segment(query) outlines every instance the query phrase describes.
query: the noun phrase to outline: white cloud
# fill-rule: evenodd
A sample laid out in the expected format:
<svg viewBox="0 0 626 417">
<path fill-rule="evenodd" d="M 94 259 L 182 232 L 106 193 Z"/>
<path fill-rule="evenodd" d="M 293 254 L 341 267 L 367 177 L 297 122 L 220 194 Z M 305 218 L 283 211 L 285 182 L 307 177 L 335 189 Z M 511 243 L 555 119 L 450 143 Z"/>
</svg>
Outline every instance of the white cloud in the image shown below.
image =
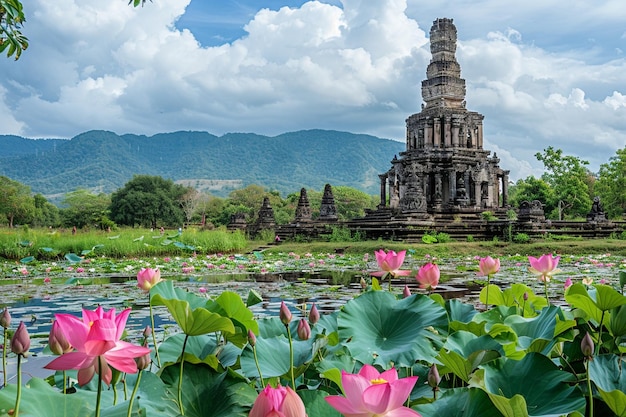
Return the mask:
<svg viewBox="0 0 626 417">
<path fill-rule="evenodd" d="M 203 47 L 194 32 L 175 29 L 190 0 L 160 0 L 136 9 L 119 0 L 32 0 L 25 5 L 30 14 L 25 29 L 32 45 L 17 62 L 0 58 L 0 133 L 16 133 L 33 137 L 70 137 L 89 129 L 107 129 L 122 133 L 150 134 L 178 130 L 205 130 L 217 134 L 236 131 L 276 134 L 298 129 L 323 128 L 367 133 L 403 141 L 405 118 L 421 109 L 420 85 L 431 57 L 427 37 L 432 21 L 439 17 L 452 17 L 459 31 L 457 54 L 467 86 L 467 108 L 484 114 L 486 144 L 502 158 L 501 165 L 519 179 L 541 170 L 533 154 L 551 145 L 590 160 L 593 170 L 626 144 L 626 58 L 619 52 L 626 12 L 620 0 L 604 0 L 597 4 L 578 2 L 566 5 L 556 0 L 532 0 L 513 5 L 497 0 L 424 2 L 416 0 L 342 0 L 342 8 L 311 0 L 296 8 L 263 9 L 263 1 L 242 0 L 241 5 L 259 9 L 245 24 L 246 36 L 223 45 Z"/>
</svg>

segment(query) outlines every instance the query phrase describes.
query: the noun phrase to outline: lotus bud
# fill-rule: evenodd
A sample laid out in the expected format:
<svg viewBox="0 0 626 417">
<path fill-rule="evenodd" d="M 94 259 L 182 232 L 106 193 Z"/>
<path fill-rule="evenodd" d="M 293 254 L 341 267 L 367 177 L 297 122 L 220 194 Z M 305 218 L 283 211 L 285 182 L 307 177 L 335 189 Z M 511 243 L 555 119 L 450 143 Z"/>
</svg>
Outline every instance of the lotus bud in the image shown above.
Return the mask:
<svg viewBox="0 0 626 417">
<path fill-rule="evenodd" d="M 320 314 L 315 304 L 313 304 L 308 316 L 310 324 L 313 325 L 314 325 L 318 322 L 320 318 Z"/>
<path fill-rule="evenodd" d="M 152 331 L 151 326 L 147 325 L 144 329 L 142 334 L 144 338 L 148 338 L 151 334 Z"/>
<path fill-rule="evenodd" d="M 252 330 L 248 330 L 248 341 L 251 347 L 254 347 L 256 343 L 256 337 L 253 331 Z"/>
<path fill-rule="evenodd" d="M 298 324 L 297 332 L 298 336 L 301 340 L 307 340 L 309 339 L 311 335 L 311 331 L 310 327 L 308 323 L 305 319 L 301 319 Z"/>
<path fill-rule="evenodd" d="M 144 370 L 148 368 L 150 366 L 151 362 L 151 353 L 149 352 L 142 356 L 140 356 L 135 358 L 135 361 L 137 365 L 138 370 Z M 144 347 L 147 347 L 147 343 L 144 343 Z"/>
<path fill-rule="evenodd" d="M 6 309 L 6 306 L 1 316 L 0 317 L 0 324 L 3 328 L 7 328 L 10 327 L 11 320 L 11 316 L 7 307 Z"/>
<path fill-rule="evenodd" d="M 291 322 L 292 318 L 292 314 L 284 302 L 281 302 L 281 304 L 279 316 L 280 319 L 283 324 L 287 325 Z"/>
<path fill-rule="evenodd" d="M 58 321 L 55 320 L 52 325 L 49 337 L 48 345 L 51 351 L 56 355 L 60 355 L 64 353 L 71 352 L 72 348 L 65 335 L 62 331 L 59 325 Z"/>
<path fill-rule="evenodd" d="M 583 338 L 581 342 L 581 351 L 584 356 L 590 359 L 593 357 L 594 350 L 595 348 L 594 343 L 589 333 L 587 332 Z"/>
<path fill-rule="evenodd" d="M 146 268 L 142 268 L 137 275 L 138 288 L 139 288 L 148 293 L 152 287 L 161 282 L 161 275 L 159 269 Z"/>
<path fill-rule="evenodd" d="M 407 297 L 411 296 L 411 292 L 408 286 L 409 285 L 405 285 L 403 292 L 403 298 L 407 298 Z"/>
<path fill-rule="evenodd" d="M 429 370 L 428 373 L 427 378 L 428 384 L 433 388 L 437 388 L 441 380 L 441 378 L 438 372 L 437 366 L 434 363 Z"/>
<path fill-rule="evenodd" d="M 360 281 L 360 285 L 363 290 L 365 290 L 367 287 L 367 283 L 363 277 L 361 277 Z"/>
<path fill-rule="evenodd" d="M 524 292 L 523 296 L 523 300 L 526 301 L 528 300 L 529 296 L 527 292 Z"/>
<path fill-rule="evenodd" d="M 30 347 L 30 338 L 26 326 L 21 321 L 18 327 L 11 340 L 11 351 L 18 355 L 26 356 L 27 353 Z"/>
</svg>

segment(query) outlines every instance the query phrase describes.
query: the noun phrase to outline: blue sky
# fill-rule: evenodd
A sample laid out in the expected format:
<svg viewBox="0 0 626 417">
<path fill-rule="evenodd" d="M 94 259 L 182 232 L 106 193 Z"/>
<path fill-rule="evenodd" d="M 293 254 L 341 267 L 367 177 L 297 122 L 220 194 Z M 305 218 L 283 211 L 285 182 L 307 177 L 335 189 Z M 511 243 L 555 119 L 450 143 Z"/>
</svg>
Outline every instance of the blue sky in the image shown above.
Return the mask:
<svg viewBox="0 0 626 417">
<path fill-rule="evenodd" d="M 230 132 L 252 132 L 271 136 L 294 130 L 319 128 L 370 134 L 403 142 L 406 118 L 421 109 L 420 85 L 431 57 L 427 38 L 433 21 L 440 17 L 453 18 L 458 31 L 457 57 L 467 84 L 467 108 L 484 114 L 485 148 L 497 153 L 513 180 L 541 174 L 541 165 L 533 155 L 550 145 L 587 160 L 594 171 L 626 144 L 626 9 L 622 0 L 527 0 L 521 3 L 498 0 L 332 0 L 325 1 L 263 0 L 157 0 L 135 9 L 125 0 L 24 0 L 27 21 L 24 30 L 32 44 L 19 61 L 0 58 L 0 134 L 13 134 L 34 138 L 70 138 L 86 130 L 99 129 L 149 135 L 180 130 L 202 130 L 218 135 Z"/>
</svg>

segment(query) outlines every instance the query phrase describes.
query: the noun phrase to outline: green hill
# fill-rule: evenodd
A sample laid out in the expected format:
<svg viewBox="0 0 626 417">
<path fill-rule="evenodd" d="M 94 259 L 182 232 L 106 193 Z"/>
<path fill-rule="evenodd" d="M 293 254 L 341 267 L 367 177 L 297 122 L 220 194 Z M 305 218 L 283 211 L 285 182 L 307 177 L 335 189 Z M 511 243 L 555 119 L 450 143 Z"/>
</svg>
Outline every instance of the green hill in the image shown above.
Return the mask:
<svg viewBox="0 0 626 417">
<path fill-rule="evenodd" d="M 36 140 L 12 136 L 0 136 L 0 174 L 30 186 L 33 191 L 49 196 L 63 194 L 81 187 L 109 193 L 121 187 L 136 174 L 156 175 L 188 184 L 200 184 L 215 195 L 226 195 L 235 187 L 257 184 L 285 194 L 299 191 L 303 187 L 322 191 L 324 184 L 351 186 L 373 195 L 379 192 L 379 174 L 388 170 L 392 157 L 405 149 L 404 143 L 366 135 L 324 130 L 307 130 L 287 133 L 272 137 L 248 133 L 229 133 L 219 137 L 206 132 L 178 132 L 157 134 L 151 137 L 127 134 L 121 136 L 107 131 L 91 131 L 80 134 L 70 140 L 56 139 Z"/>
</svg>

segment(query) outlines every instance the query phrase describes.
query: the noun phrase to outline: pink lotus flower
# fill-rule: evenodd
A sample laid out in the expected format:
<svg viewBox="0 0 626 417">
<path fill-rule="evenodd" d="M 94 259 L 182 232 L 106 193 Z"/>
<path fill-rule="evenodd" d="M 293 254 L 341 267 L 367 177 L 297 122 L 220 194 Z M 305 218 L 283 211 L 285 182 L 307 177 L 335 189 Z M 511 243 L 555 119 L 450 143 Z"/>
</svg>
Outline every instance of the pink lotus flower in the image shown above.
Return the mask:
<svg viewBox="0 0 626 417">
<path fill-rule="evenodd" d="M 404 250 L 397 253 L 391 249 L 388 253 L 381 249 L 381 250 L 375 252 L 376 259 L 380 270 L 370 274 L 374 276 L 382 277 L 388 274 L 392 277 L 405 276 L 410 275 L 410 270 L 400 270 L 405 258 L 406 251 Z"/>
<path fill-rule="evenodd" d="M 148 293 L 152 287 L 161 282 L 161 275 L 159 269 L 146 268 L 142 268 L 137 275 L 138 288 L 139 288 Z"/>
<path fill-rule="evenodd" d="M 306 319 L 300 319 L 299 323 L 298 321 L 297 333 L 300 340 L 307 340 L 310 338 L 311 334 L 311 329 Z"/>
<path fill-rule="evenodd" d="M 342 385 L 345 396 L 325 396 L 326 401 L 340 413 L 347 417 L 420 417 L 418 413 L 404 405 L 418 378 L 417 376 L 399 379 L 395 368 L 379 373 L 375 367 L 365 364 L 357 374 L 349 374 L 342 370 Z"/>
<path fill-rule="evenodd" d="M 279 385 L 277 388 L 273 388 L 268 384 L 261 392 L 256 399 L 250 412 L 248 417 L 307 417 L 306 411 L 303 403 L 299 396 L 289 387 L 283 387 Z"/>
<path fill-rule="evenodd" d="M 423 289 L 432 290 L 438 286 L 440 277 L 440 273 L 439 269 L 437 265 L 432 263 L 427 263 L 420 268 L 416 277 L 417 282 L 419 283 L 419 287 Z"/>
<path fill-rule="evenodd" d="M 566 289 L 570 287 L 570 286 L 574 284 L 573 283 L 572 279 L 568 277 L 565 281 L 564 284 L 564 289 Z"/>
<path fill-rule="evenodd" d="M 494 259 L 489 256 L 484 258 L 480 258 L 479 265 L 479 271 L 478 276 L 489 276 L 494 274 L 498 272 L 500 268 L 500 259 Z"/>
<path fill-rule="evenodd" d="M 544 254 L 538 259 L 531 256 L 528 257 L 531 266 L 529 269 L 529 271 L 537 275 L 539 280 L 545 282 L 549 282 L 553 274 L 560 272 L 557 268 L 560 256 L 552 257 L 552 254 Z"/>
<path fill-rule="evenodd" d="M 95 311 L 83 309 L 82 319 L 69 314 L 56 314 L 55 317 L 59 324 L 60 331 L 64 334 L 70 344 L 74 347 L 75 351 L 65 353 L 45 366 L 46 369 L 61 370 L 78 369 L 78 385 L 86 385 L 92 378 L 98 372 L 104 383 L 110 384 L 112 377 L 111 366 L 121 372 L 134 373 L 138 371 L 136 363 L 134 359 L 149 353 L 149 348 L 133 345 L 120 339 L 123 333 L 131 309 L 126 309 L 116 316 L 114 308 L 106 312 L 100 305 Z"/>
</svg>

